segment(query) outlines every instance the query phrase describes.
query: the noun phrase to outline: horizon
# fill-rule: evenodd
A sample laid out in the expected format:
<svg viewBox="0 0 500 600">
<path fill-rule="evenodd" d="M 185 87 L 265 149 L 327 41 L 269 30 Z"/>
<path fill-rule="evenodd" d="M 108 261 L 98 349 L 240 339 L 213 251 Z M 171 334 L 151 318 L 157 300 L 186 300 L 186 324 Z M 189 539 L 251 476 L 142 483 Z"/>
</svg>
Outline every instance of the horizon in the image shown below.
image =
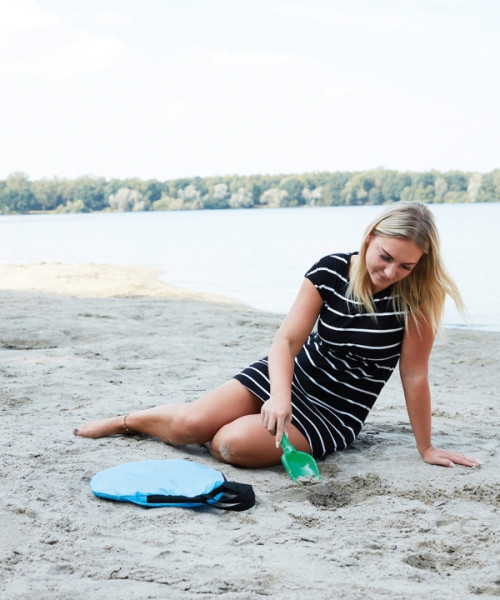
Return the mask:
<svg viewBox="0 0 500 600">
<path fill-rule="evenodd" d="M 56 179 L 65 180 L 73 180 L 89 178 L 92 179 L 103 179 L 106 181 L 118 180 L 122 181 L 133 180 L 138 180 L 144 182 L 150 180 L 154 180 L 163 183 L 171 181 L 199 179 L 226 179 L 242 177 L 246 178 L 259 177 L 290 177 L 313 176 L 322 173 L 347 173 L 351 174 L 381 171 L 394 172 L 405 174 L 437 173 L 443 175 L 454 172 L 472 175 L 476 174 L 485 175 L 495 171 L 499 171 L 500 167 L 496 167 L 490 171 L 477 171 L 452 169 L 448 171 L 440 171 L 436 169 L 430 169 L 426 171 L 415 171 L 411 170 L 403 171 L 381 167 L 363 170 L 341 171 L 332 170 L 328 171 L 311 171 L 300 173 L 251 173 L 245 174 L 237 173 L 219 174 L 203 176 L 197 175 L 172 178 L 161 180 L 157 178 L 143 178 L 134 176 L 116 177 L 106 177 L 103 175 L 92 173 L 82 173 L 73 177 L 67 177 L 55 175 L 51 177 L 30 178 L 28 174 L 21 171 L 10 173 L 5 177 L 0 178 L 0 181 L 6 181 L 8 177 L 18 175 L 26 176 L 29 182 L 33 182 L 41 180 L 52 180 Z"/>
</svg>

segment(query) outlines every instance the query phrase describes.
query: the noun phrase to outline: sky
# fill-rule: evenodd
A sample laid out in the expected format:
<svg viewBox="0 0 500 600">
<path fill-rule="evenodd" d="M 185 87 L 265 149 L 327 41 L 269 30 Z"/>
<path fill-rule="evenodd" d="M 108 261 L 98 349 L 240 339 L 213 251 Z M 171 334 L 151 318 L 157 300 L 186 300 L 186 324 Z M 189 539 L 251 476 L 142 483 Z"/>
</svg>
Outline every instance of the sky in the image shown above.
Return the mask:
<svg viewBox="0 0 500 600">
<path fill-rule="evenodd" d="M 0 0 L 0 179 L 21 171 L 33 180 L 56 177 L 73 178 L 83 175 L 166 180 L 197 176 L 304 173 L 318 171 L 356 171 L 381 167 L 403 171 L 452 170 L 487 172 L 500 167 L 500 0 Z"/>
</svg>

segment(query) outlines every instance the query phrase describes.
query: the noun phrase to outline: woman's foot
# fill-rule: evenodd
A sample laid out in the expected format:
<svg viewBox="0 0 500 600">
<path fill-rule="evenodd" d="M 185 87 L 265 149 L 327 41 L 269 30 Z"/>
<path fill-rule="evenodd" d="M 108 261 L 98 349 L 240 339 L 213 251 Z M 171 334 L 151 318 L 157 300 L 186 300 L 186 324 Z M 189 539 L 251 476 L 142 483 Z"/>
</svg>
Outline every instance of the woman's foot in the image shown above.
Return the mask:
<svg viewBox="0 0 500 600">
<path fill-rule="evenodd" d="M 74 435 L 89 438 L 98 438 L 116 434 L 121 434 L 132 433 L 128 428 L 125 421 L 126 417 L 120 416 L 97 421 L 89 422 L 84 424 L 78 428 L 73 430 Z"/>
</svg>

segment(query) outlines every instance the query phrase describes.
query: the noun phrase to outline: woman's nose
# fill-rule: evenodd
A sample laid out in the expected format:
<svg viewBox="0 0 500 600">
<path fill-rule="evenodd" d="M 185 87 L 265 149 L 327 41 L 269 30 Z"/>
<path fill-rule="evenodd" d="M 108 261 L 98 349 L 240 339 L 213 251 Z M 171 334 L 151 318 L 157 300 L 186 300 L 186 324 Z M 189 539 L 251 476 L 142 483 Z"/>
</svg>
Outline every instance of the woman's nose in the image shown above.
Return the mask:
<svg viewBox="0 0 500 600">
<path fill-rule="evenodd" d="M 387 266 L 384 271 L 385 276 L 390 279 L 394 278 L 396 274 L 397 269 L 396 265 L 392 263 L 393 264 L 387 265 Z"/>
</svg>

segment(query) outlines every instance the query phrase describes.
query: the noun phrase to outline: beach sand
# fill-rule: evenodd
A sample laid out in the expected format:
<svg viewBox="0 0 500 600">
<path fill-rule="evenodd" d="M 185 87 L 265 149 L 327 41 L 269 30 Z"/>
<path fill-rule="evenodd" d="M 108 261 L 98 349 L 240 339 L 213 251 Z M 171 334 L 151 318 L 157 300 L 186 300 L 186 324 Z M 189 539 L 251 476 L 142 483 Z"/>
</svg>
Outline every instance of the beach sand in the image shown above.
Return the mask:
<svg viewBox="0 0 500 600">
<path fill-rule="evenodd" d="M 157 281 L 157 270 L 84 265 L 0 265 L 2 325 L 0 338 L 1 380 L 0 590 L 2 598 L 63 598 L 178 599 L 219 598 L 238 600 L 271 597 L 282 599 L 433 599 L 492 598 L 500 596 L 498 528 L 500 427 L 497 397 L 500 334 L 451 329 L 434 347 L 431 365 L 434 444 L 468 452 L 483 462 L 482 467 L 446 469 L 425 464 L 416 452 L 397 373 L 386 387 L 353 447 L 319 462 L 323 482 L 309 486 L 294 485 L 281 466 L 251 471 L 219 463 L 200 446 L 170 447 L 152 438 L 117 436 L 95 440 L 73 437 L 72 429 L 84 422 L 164 403 L 193 400 L 266 353 L 282 317 L 253 310 L 221 299 L 175 289 Z M 257 506 L 242 513 L 206 509 L 144 508 L 95 498 L 88 487 L 94 473 L 122 462 L 184 457 L 221 470 L 229 480 L 253 484 Z"/>
</svg>

